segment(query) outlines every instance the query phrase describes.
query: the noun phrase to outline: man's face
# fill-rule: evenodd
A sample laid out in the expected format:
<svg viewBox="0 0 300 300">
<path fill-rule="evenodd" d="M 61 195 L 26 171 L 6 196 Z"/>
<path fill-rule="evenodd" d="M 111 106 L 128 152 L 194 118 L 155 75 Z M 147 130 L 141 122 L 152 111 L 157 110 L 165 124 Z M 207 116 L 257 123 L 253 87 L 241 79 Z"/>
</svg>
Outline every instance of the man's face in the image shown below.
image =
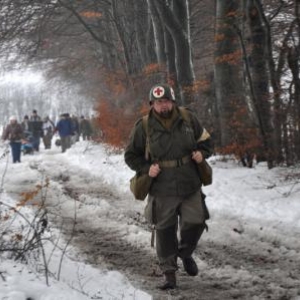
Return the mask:
<svg viewBox="0 0 300 300">
<path fill-rule="evenodd" d="M 167 98 L 160 98 L 162 99 L 154 100 L 152 104 L 152 105 L 155 111 L 160 117 L 165 118 L 169 118 L 172 114 L 174 103 L 173 101 Z"/>
</svg>

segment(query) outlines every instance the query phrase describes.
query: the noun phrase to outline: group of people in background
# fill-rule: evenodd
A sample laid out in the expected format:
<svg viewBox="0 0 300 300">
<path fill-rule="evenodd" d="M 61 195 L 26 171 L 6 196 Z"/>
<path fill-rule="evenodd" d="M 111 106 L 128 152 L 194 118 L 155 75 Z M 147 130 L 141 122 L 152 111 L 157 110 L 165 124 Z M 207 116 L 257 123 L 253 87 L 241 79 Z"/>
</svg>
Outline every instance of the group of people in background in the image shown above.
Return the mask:
<svg viewBox="0 0 300 300">
<path fill-rule="evenodd" d="M 82 115 L 79 121 L 76 116 L 70 116 L 68 113 L 60 114 L 60 118 L 55 128 L 58 133 L 60 137 L 60 145 L 64 153 L 73 144 L 78 141 L 81 135 L 83 140 L 90 140 L 92 136 L 93 131 L 92 126 L 89 120 L 88 120 Z"/>
<path fill-rule="evenodd" d="M 39 151 L 41 138 L 42 138 L 46 150 L 51 148 L 51 142 L 55 127 L 54 123 L 50 120 L 48 116 L 43 119 L 38 115 L 36 110 L 33 110 L 31 116 L 25 115 L 21 124 L 23 131 L 23 138 L 22 142 L 24 146 L 24 153 L 31 153 L 34 151 Z"/>
<path fill-rule="evenodd" d="M 90 140 L 92 136 L 93 131 L 91 122 L 82 115 L 79 120 L 76 116 L 72 116 L 68 113 L 61 114 L 59 120 L 55 126 L 54 122 L 47 116 L 42 119 L 38 114 L 36 110 L 33 110 L 31 116 L 25 115 L 21 123 L 20 124 L 15 116 L 10 116 L 9 123 L 5 128 L 2 137 L 3 141 L 8 140 L 11 148 L 13 163 L 21 162 L 21 153 L 28 154 L 40 151 L 40 142 L 43 141 L 44 147 L 46 149 L 51 149 L 52 141 L 54 134 L 58 133 L 59 137 L 56 141 L 56 145 L 60 146 L 63 153 L 73 144 L 79 140 L 81 135 L 83 140 Z"/>
</svg>

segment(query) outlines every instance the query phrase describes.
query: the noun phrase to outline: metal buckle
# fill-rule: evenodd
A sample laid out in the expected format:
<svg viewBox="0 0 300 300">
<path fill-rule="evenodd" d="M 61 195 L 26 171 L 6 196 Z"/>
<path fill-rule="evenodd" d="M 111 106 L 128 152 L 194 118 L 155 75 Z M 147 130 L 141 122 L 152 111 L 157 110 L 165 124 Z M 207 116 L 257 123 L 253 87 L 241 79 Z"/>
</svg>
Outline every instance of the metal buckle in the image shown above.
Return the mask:
<svg viewBox="0 0 300 300">
<path fill-rule="evenodd" d="M 178 160 L 177 161 L 177 167 L 179 167 L 183 165 L 183 161 L 184 160 L 180 159 Z"/>
</svg>

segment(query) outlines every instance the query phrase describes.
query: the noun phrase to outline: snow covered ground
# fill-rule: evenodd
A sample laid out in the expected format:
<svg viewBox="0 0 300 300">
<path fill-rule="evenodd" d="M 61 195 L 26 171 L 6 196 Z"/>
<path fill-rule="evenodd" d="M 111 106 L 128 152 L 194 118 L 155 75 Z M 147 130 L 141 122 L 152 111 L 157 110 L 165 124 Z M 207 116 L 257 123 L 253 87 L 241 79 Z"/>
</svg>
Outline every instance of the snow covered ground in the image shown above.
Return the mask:
<svg viewBox="0 0 300 300">
<path fill-rule="evenodd" d="M 204 188 L 211 217 L 208 223 L 209 231 L 202 236 L 203 243 L 202 254 L 196 255 L 196 261 L 209 282 L 212 278 L 230 286 L 245 287 L 252 299 L 300 299 L 299 273 L 300 269 L 300 168 L 275 168 L 269 171 L 264 163 L 256 165 L 253 169 L 245 168 L 233 160 L 224 161 L 221 157 L 212 157 L 210 161 L 214 172 L 214 181 L 212 185 Z M 145 203 L 134 200 L 129 190 L 129 180 L 134 174 L 123 162 L 123 153 L 117 153 L 103 145 L 95 145 L 81 140 L 65 153 L 60 153 L 60 149 L 55 147 L 50 150 L 41 149 L 39 153 L 23 156 L 21 164 L 12 164 L 10 155 L 1 157 L 6 146 L 0 145 L 1 204 L 0 209 L 1 235 L 0 246 L 18 233 L 20 227 L 34 216 L 32 205 L 21 206 L 17 209 L 25 218 L 7 211 L 7 207 L 15 207 L 22 197 L 20 192 L 36 190 L 36 184 L 44 184 L 50 178 L 49 187 L 43 189 L 37 196 L 44 199 L 52 212 L 62 213 L 67 220 L 75 215 L 79 222 L 99 233 L 105 226 L 112 232 L 117 232 L 123 243 L 130 242 L 137 250 L 150 251 L 150 233 L 143 222 L 135 222 L 136 216 L 142 216 Z M 10 260 L 8 252 L 2 252 L 0 258 L 0 299 L 4 300 L 113 299 L 154 299 L 151 291 L 140 288 L 125 273 L 105 265 L 104 252 L 99 248 L 99 254 L 94 255 L 102 267 L 94 265 L 71 243 L 62 238 L 62 226 L 57 223 L 46 228 L 44 233 L 45 241 L 44 249 L 50 276 L 47 286 L 42 261 L 33 257 L 25 264 Z M 234 265 L 235 258 L 231 250 L 232 260 L 226 261 L 225 250 L 219 250 L 223 263 L 215 264 L 213 256 L 215 250 L 231 248 L 245 251 L 244 256 L 235 255 L 238 266 Z M 260 271 L 261 260 L 274 258 L 274 270 Z M 253 273 L 243 263 L 249 250 L 251 254 Z M 273 281 L 274 273 L 282 281 L 282 285 Z M 66 192 L 70 193 L 76 201 L 70 201 Z M 137 261 L 135 267 L 148 268 Z M 72 176 L 72 185 L 65 185 Z M 233 292 L 227 297 L 222 299 L 232 299 Z M 281 261 L 288 261 L 281 266 Z M 261 277 L 258 272 L 264 272 Z"/>
</svg>

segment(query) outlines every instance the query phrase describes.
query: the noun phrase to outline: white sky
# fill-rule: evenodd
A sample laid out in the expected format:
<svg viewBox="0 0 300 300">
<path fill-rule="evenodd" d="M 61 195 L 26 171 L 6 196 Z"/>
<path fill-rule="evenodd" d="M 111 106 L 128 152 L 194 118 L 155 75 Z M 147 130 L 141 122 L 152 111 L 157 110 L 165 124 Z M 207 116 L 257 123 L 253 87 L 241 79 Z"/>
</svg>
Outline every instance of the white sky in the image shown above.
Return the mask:
<svg viewBox="0 0 300 300">
<path fill-rule="evenodd" d="M 8 72 L 2 75 L 0 73 L 0 82 L 4 84 L 7 83 L 21 83 L 25 85 L 28 84 L 40 83 L 43 81 L 43 77 L 41 73 L 37 72 L 25 71 L 27 72 L 13 71 L 12 72 Z"/>
<path fill-rule="evenodd" d="M 276 168 L 269 171 L 263 162 L 252 169 L 244 168 L 233 160 L 225 162 L 218 157 L 214 157 L 210 160 L 214 171 L 214 184 L 204 188 L 211 217 L 208 222 L 209 232 L 203 235 L 202 240 L 207 244 L 211 243 L 225 246 L 234 245 L 238 249 L 248 249 L 255 253 L 266 253 L 272 249 L 274 259 L 285 256 L 300 265 L 300 195 L 299 168 Z M 63 154 L 56 147 L 46 151 L 42 148 L 39 154 L 23 156 L 21 164 L 12 164 L 10 155 L 8 159 L 8 168 L 5 172 L 7 157 L 0 159 L 0 173 L 3 178 L 1 201 L 14 206 L 18 193 L 31 188 L 42 179 L 41 173 L 56 179 L 63 175 L 72 177 L 74 183 L 80 185 L 84 176 L 91 191 L 99 189 L 99 185 L 106 186 L 121 200 L 116 203 L 102 196 L 99 198 L 93 193 L 78 196 L 83 201 L 78 204 L 77 211 L 78 217 L 86 218 L 88 225 L 94 227 L 109 226 L 123 232 L 124 239 L 140 247 L 149 248 L 150 233 L 139 226 L 124 222 L 131 212 L 143 212 L 144 202 L 135 201 L 130 193 L 128 182 L 133 173 L 123 162 L 123 153 L 117 154 L 102 145 L 92 145 L 82 141 Z M 50 288 L 46 286 L 43 274 L 37 274 L 34 263 L 24 265 L 8 260 L 5 255 L 0 256 L 0 300 L 23 300 L 30 297 L 35 300 L 71 300 L 96 299 L 95 294 L 100 299 L 152 299 L 152 296 L 134 287 L 125 276 L 118 272 L 105 269 L 97 269 L 85 263 L 83 258 L 78 257 L 78 250 L 69 246 L 62 265 L 60 282 L 51 277 Z M 233 266 L 227 265 L 217 267 L 197 256 L 195 258 L 202 272 L 230 284 L 242 284 L 252 289 L 252 282 L 262 280 L 254 274 L 242 268 L 238 271 Z M 288 280 L 290 288 L 285 290 L 271 282 L 265 288 L 278 300 L 284 293 L 289 295 L 289 299 L 300 300 L 300 290 L 297 279 L 288 277 L 285 270 L 276 269 L 283 282 Z M 59 182 L 51 181 L 49 195 L 50 206 L 56 203 L 55 207 L 68 216 L 74 214 L 74 203 L 67 199 L 60 187 Z M 48 256 L 53 251 L 49 267 L 54 276 L 57 274 L 61 252 L 46 243 L 45 248 Z M 16 218 L 7 225 L 8 235 L 23 221 Z M 21 212 L 29 218 L 33 213 L 30 208 L 24 206 Z M 52 228 L 51 234 L 58 236 L 60 231 L 56 228 Z M 288 180 L 285 179 L 298 174 L 298 179 Z M 5 146 L 2 144 L 0 148 L 0 158 Z M 5 234 L 1 239 L 9 238 Z M 264 299 L 258 295 L 255 299 Z"/>
</svg>

